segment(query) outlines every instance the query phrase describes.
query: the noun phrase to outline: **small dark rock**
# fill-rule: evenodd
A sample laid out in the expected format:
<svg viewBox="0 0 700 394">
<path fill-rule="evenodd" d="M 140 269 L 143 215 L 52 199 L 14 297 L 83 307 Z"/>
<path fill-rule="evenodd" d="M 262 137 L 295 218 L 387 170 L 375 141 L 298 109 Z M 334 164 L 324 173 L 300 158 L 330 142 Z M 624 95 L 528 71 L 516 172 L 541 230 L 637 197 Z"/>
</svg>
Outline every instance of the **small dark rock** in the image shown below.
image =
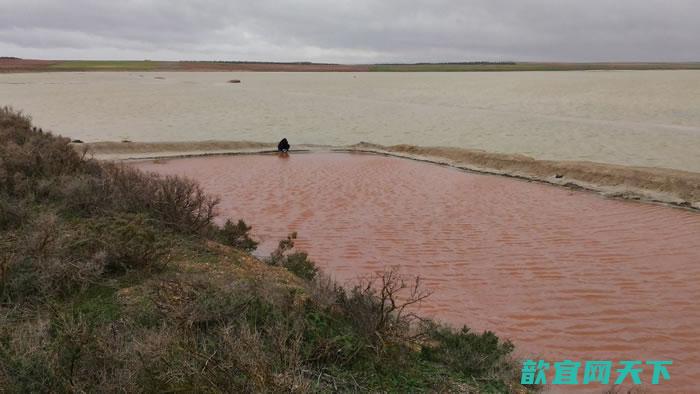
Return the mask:
<svg viewBox="0 0 700 394">
<path fill-rule="evenodd" d="M 577 184 L 570 182 L 568 182 L 563 185 L 563 186 L 569 188 L 573 190 L 585 190 L 583 187 Z"/>
<path fill-rule="evenodd" d="M 125 143 L 130 143 L 133 141 L 127 140 L 129 139 L 125 139 L 120 142 Z"/>
<path fill-rule="evenodd" d="M 72 143 L 78 144 L 82 144 L 83 142 L 83 141 L 78 139 L 74 139 L 73 141 L 72 139 Z"/>
<path fill-rule="evenodd" d="M 557 174 L 556 173 L 555 178 L 559 179 L 563 178 L 563 175 L 561 174 Z"/>
<path fill-rule="evenodd" d="M 231 79 L 233 80 L 229 80 L 228 83 L 241 83 L 241 81 L 237 79 Z"/>
</svg>

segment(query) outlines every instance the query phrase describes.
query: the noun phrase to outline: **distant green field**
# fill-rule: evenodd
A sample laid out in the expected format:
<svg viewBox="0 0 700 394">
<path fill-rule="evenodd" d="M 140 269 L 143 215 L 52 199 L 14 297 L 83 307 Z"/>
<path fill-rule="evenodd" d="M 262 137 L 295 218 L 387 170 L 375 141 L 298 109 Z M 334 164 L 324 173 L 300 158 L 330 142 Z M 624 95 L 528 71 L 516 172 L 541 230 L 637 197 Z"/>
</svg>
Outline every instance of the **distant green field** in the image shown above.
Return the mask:
<svg viewBox="0 0 700 394">
<path fill-rule="evenodd" d="M 472 71 L 476 72 L 493 71 L 574 71 L 597 70 L 682 70 L 687 69 L 692 70 L 696 70 L 700 69 L 700 63 L 525 63 L 503 64 L 471 64 L 448 63 L 444 64 L 379 64 L 370 66 L 370 71 L 379 72 L 467 72 Z"/>
<path fill-rule="evenodd" d="M 492 63 L 488 62 L 393 64 L 349 65 L 299 62 L 291 63 L 239 62 L 205 61 L 160 61 L 138 60 L 131 61 L 89 60 L 25 61 L 21 59 L 10 59 L 0 63 L 0 72 L 47 71 L 202 71 L 302 71 L 391 72 L 496 72 L 519 71 L 575 71 L 598 70 L 700 70 L 700 62 L 678 63 L 578 63 L 512 62 Z"/>
<path fill-rule="evenodd" d="M 49 70 L 82 71 L 144 71 L 162 69 L 165 62 L 151 61 L 60 61 L 48 67 Z"/>
</svg>

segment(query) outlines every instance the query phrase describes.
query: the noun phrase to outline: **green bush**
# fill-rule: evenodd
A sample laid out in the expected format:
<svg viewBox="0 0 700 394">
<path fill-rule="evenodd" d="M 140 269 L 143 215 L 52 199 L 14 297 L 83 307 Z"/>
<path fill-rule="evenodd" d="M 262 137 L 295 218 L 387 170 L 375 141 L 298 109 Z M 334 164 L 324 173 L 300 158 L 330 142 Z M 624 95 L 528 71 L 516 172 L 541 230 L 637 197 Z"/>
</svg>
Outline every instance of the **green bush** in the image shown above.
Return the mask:
<svg viewBox="0 0 700 394">
<path fill-rule="evenodd" d="M 465 327 L 457 331 L 431 323 L 427 331 L 430 345 L 422 347 L 421 357 L 426 360 L 448 366 L 454 372 L 459 374 L 465 378 L 476 376 L 486 377 L 495 382 L 511 381 L 517 371 L 517 367 L 511 357 L 514 347 L 510 341 L 502 341 L 493 333 L 489 331 L 479 334 L 471 332 L 469 328 Z"/>
<path fill-rule="evenodd" d="M 167 262 L 167 257 L 170 251 L 170 245 L 163 240 L 164 233 L 158 230 L 154 221 L 143 214 L 131 214 L 124 213 L 111 216 L 87 219 L 81 222 L 70 244 L 70 249 L 83 254 L 94 255 L 100 252 L 104 253 L 105 265 L 106 269 L 112 271 L 124 271 L 130 269 L 161 269 Z"/>
<path fill-rule="evenodd" d="M 314 262 L 309 259 L 307 253 L 301 252 L 289 253 L 294 247 L 294 241 L 297 237 L 297 233 L 293 232 L 285 239 L 280 241 L 277 247 L 265 261 L 270 265 L 275 266 L 280 266 L 285 268 L 300 278 L 311 281 L 316 277 L 318 270 Z"/>
<path fill-rule="evenodd" d="M 247 225 L 243 220 L 239 220 L 235 225 L 229 218 L 219 232 L 219 238 L 223 244 L 231 246 L 244 251 L 251 252 L 257 248 L 258 242 L 254 241 L 250 236 L 250 231 L 252 227 Z"/>
<path fill-rule="evenodd" d="M 295 252 L 287 255 L 283 265 L 285 268 L 300 278 L 307 280 L 313 280 L 319 271 L 314 262 L 309 259 L 307 252 Z"/>
</svg>

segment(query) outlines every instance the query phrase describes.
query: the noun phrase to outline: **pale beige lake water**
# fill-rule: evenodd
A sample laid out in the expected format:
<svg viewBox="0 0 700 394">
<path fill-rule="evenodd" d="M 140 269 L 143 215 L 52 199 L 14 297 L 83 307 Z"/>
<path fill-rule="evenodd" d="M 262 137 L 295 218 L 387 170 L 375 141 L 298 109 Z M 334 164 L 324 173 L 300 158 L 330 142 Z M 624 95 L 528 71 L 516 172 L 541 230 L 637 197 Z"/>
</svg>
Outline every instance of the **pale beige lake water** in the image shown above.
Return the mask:
<svg viewBox="0 0 700 394">
<path fill-rule="evenodd" d="M 558 160 L 584 160 L 609 163 L 672 168 L 700 172 L 700 71 L 602 71 L 594 72 L 440 73 L 90 73 L 0 74 L 0 105 L 10 105 L 30 113 L 38 125 L 84 141 L 122 140 L 153 141 L 245 140 L 275 142 L 285 136 L 294 144 L 346 145 L 364 141 L 388 145 L 401 143 L 425 146 L 450 146 L 506 153 L 522 153 L 536 158 Z M 242 80 L 240 84 L 226 83 L 233 78 Z"/>
</svg>

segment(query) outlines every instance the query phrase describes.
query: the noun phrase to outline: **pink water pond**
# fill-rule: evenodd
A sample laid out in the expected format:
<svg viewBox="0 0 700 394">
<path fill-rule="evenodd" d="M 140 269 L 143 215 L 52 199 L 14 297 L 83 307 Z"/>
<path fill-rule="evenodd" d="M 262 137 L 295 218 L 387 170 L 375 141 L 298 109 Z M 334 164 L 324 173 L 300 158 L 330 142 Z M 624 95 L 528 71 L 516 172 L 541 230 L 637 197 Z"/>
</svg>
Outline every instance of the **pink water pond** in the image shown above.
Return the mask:
<svg viewBox="0 0 700 394">
<path fill-rule="evenodd" d="M 607 199 L 594 194 L 495 176 L 473 174 L 441 166 L 385 156 L 359 154 L 315 153 L 291 155 L 285 158 L 272 155 L 219 156 L 136 163 L 139 168 L 159 173 L 184 175 L 198 180 L 208 192 L 221 197 L 221 218 L 241 218 L 253 226 L 254 235 L 261 241 L 260 253 L 267 253 L 290 231 L 299 232 L 298 248 L 306 251 L 328 273 L 343 282 L 398 265 L 404 275 L 420 275 L 433 295 L 421 305 L 421 312 L 458 327 L 465 324 L 478 330 L 489 329 L 514 342 L 522 355 L 533 355 L 550 360 L 673 360 L 670 381 L 655 389 L 692 390 L 700 379 L 700 231 L 700 214 L 657 205 Z"/>
</svg>

